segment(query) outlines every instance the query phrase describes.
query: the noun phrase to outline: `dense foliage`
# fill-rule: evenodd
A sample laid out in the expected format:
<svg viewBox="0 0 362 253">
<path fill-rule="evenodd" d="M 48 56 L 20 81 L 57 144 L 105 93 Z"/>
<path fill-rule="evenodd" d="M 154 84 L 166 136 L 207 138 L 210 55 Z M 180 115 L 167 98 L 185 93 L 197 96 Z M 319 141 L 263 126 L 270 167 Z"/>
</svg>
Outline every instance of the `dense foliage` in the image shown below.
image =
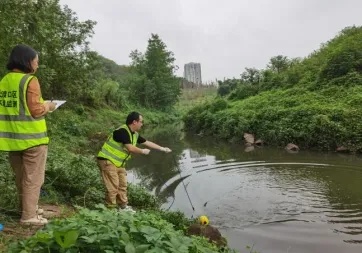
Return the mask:
<svg viewBox="0 0 362 253">
<path fill-rule="evenodd" d="M 8 250 L 9 253 L 28 252 L 39 252 L 37 253 L 58 252 L 103 252 L 107 253 L 124 252 L 129 253 L 138 252 L 142 253 L 179 252 L 192 253 L 201 252 L 218 252 L 217 248 L 202 238 L 194 238 L 186 237 L 181 230 L 175 230 L 172 224 L 164 220 L 159 215 L 143 212 L 138 212 L 134 215 L 128 212 L 119 212 L 100 207 L 100 210 L 92 210 L 82 209 L 73 217 L 67 219 L 57 220 L 48 225 L 44 230 L 38 231 L 36 235 L 26 240 L 11 245 Z"/>
<path fill-rule="evenodd" d="M 152 35 L 148 42 L 148 46 L 144 55 L 136 50 L 131 53 L 132 67 L 119 65 L 95 52 L 89 50 L 89 39 L 93 34 L 93 29 L 97 22 L 89 20 L 80 21 L 75 13 L 67 6 L 61 6 L 58 0 L 39 0 L 35 1 L 3 0 L 0 4 L 0 31 L 1 35 L 0 54 L 0 76 L 2 77 L 6 72 L 5 66 L 11 49 L 17 44 L 22 43 L 29 45 L 39 52 L 40 66 L 36 74 L 39 78 L 44 99 L 64 99 L 68 101 L 67 106 L 74 104 L 80 104 L 93 107 L 109 106 L 115 109 L 129 108 L 133 105 L 147 106 L 160 110 L 172 107 L 177 101 L 180 91 L 179 81 L 174 74 L 176 66 L 172 65 L 175 59 L 172 52 L 166 50 L 166 46 L 156 33 Z"/>
<path fill-rule="evenodd" d="M 61 7 L 58 0 L 20 1 L 22 0 L 5 0 L 0 2 L 0 31 L 1 35 L 0 54 L 0 75 L 3 76 L 5 72 L 5 66 L 12 47 L 20 43 L 24 43 L 34 47 L 39 53 L 40 63 L 39 76 L 41 83 L 44 96 L 50 98 L 64 98 L 75 101 L 83 97 L 87 98 L 89 95 L 89 90 L 86 73 L 92 71 L 89 56 L 87 39 L 93 34 L 93 28 L 96 22 L 88 20 L 81 23 L 74 13 L 67 6 Z"/>
<path fill-rule="evenodd" d="M 344 29 L 334 38 L 321 46 L 321 48 L 303 59 L 290 59 L 284 56 L 276 56 L 271 59 L 266 69 L 262 70 L 247 68 L 241 75 L 241 79 L 229 79 L 219 83 L 218 93 L 220 97 L 213 102 L 209 102 L 194 108 L 185 116 L 185 125 L 187 129 L 241 142 L 244 132 L 249 132 L 264 140 L 267 144 L 282 145 L 293 142 L 305 148 L 314 148 L 330 150 L 343 146 L 354 152 L 362 151 L 362 99 L 361 95 L 362 87 L 362 27 L 349 27 Z"/>
</svg>

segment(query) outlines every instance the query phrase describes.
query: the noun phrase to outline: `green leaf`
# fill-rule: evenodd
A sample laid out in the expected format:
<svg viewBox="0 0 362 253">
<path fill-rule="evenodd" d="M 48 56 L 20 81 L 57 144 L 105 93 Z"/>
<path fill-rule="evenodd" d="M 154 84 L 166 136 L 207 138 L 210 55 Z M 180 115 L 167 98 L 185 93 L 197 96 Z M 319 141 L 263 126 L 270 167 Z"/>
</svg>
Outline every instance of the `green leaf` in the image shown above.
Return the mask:
<svg viewBox="0 0 362 253">
<path fill-rule="evenodd" d="M 95 242 L 96 238 L 95 236 L 90 237 L 88 236 L 81 236 L 80 238 L 84 239 L 84 240 L 86 243 L 91 244 Z"/>
<path fill-rule="evenodd" d="M 130 235 L 129 237 L 128 233 L 124 232 L 123 231 L 120 237 L 125 243 L 128 243 L 130 240 Z"/>
<path fill-rule="evenodd" d="M 161 238 L 163 234 L 160 230 L 157 229 L 149 226 L 142 226 L 140 230 L 144 235 L 149 242 L 157 240 Z"/>
<path fill-rule="evenodd" d="M 146 251 L 145 253 L 166 253 L 168 252 L 163 249 L 158 247 L 155 247 L 151 249 Z"/>
<path fill-rule="evenodd" d="M 54 236 L 56 241 L 62 248 L 66 249 L 71 247 L 75 244 L 77 239 L 79 235 L 79 232 L 75 230 L 72 230 L 64 232 L 56 231 L 54 232 Z"/>
<path fill-rule="evenodd" d="M 53 236 L 51 235 L 47 232 L 38 232 L 36 235 L 37 240 L 40 242 L 44 243 L 48 243 L 52 241 Z"/>
<path fill-rule="evenodd" d="M 132 243 L 128 243 L 125 248 L 125 252 L 128 253 L 136 253 L 136 250 L 133 244 Z"/>
<path fill-rule="evenodd" d="M 136 246 L 136 253 L 143 253 L 147 251 L 151 245 L 149 244 L 144 244 Z"/>
<path fill-rule="evenodd" d="M 139 232 L 138 228 L 132 224 L 130 226 L 130 231 L 131 233 L 135 233 Z"/>
</svg>

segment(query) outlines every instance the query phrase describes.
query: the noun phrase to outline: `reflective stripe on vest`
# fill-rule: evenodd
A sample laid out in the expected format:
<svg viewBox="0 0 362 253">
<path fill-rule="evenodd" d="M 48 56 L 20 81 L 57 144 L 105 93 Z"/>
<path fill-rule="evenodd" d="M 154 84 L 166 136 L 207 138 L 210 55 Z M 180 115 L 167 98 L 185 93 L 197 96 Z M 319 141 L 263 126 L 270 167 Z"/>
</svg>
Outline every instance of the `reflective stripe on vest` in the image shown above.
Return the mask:
<svg viewBox="0 0 362 253">
<path fill-rule="evenodd" d="M 105 142 L 97 156 L 100 157 L 104 158 L 110 161 L 117 167 L 124 167 L 126 162 L 127 161 L 131 158 L 131 154 L 130 153 L 123 144 L 118 142 L 114 141 L 113 137 L 113 133 L 111 134 L 110 134 L 106 142 Z M 126 130 L 130 138 L 132 145 L 137 146 L 138 134 L 137 132 L 132 135 L 127 125 L 124 125 L 117 129 L 117 130 L 122 128 Z"/>
<path fill-rule="evenodd" d="M 26 74 L 13 72 L 7 74 L 0 82 L 0 150 L 7 151 L 21 151 L 36 146 L 49 143 L 49 139 L 47 136 L 47 132 L 46 123 L 44 117 L 34 118 L 31 115 L 26 100 L 28 85 L 33 76 Z M 39 101 L 43 102 L 42 97 Z"/>
</svg>

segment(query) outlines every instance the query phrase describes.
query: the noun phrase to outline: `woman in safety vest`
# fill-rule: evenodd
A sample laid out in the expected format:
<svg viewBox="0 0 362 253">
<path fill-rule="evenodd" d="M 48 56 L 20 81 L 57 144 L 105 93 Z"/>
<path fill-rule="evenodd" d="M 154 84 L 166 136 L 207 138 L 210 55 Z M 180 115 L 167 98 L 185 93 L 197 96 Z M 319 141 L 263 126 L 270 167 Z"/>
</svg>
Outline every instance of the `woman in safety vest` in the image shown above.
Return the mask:
<svg viewBox="0 0 362 253">
<path fill-rule="evenodd" d="M 38 208 L 38 203 L 41 187 L 44 181 L 45 173 L 45 168 L 49 139 L 47 135 L 47 129 L 44 117 L 47 113 L 55 109 L 56 104 L 52 102 L 44 102 L 41 95 L 40 85 L 37 78 L 33 75 L 38 68 L 38 55 L 36 51 L 27 45 L 17 45 L 12 50 L 8 61 L 7 68 L 9 71 L 0 82 L 0 151 L 8 151 L 10 164 L 15 174 L 16 184 L 18 192 L 20 205 L 22 213 L 20 222 L 29 224 L 40 225 L 46 224 L 48 220 L 41 216 L 43 210 Z"/>
</svg>

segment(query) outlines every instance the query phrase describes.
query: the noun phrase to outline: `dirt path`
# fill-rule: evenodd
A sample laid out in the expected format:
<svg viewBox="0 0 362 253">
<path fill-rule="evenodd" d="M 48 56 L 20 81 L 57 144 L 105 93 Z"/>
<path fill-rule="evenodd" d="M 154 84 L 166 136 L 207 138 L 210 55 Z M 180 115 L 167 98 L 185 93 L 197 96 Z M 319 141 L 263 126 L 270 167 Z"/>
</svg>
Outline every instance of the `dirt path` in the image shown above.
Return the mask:
<svg viewBox="0 0 362 253">
<path fill-rule="evenodd" d="M 21 225 L 18 221 L 14 220 L 14 222 L 5 222 L 3 231 L 0 232 L 0 252 L 6 252 L 6 245 L 11 241 L 22 239 L 26 238 L 35 234 L 39 229 L 43 228 L 43 226 L 29 225 Z M 46 204 L 42 204 L 40 207 L 44 210 L 43 218 L 44 217 L 48 219 L 57 218 L 62 218 L 67 217 L 74 213 L 74 210 L 71 208 L 66 206 L 62 206 Z"/>
</svg>

